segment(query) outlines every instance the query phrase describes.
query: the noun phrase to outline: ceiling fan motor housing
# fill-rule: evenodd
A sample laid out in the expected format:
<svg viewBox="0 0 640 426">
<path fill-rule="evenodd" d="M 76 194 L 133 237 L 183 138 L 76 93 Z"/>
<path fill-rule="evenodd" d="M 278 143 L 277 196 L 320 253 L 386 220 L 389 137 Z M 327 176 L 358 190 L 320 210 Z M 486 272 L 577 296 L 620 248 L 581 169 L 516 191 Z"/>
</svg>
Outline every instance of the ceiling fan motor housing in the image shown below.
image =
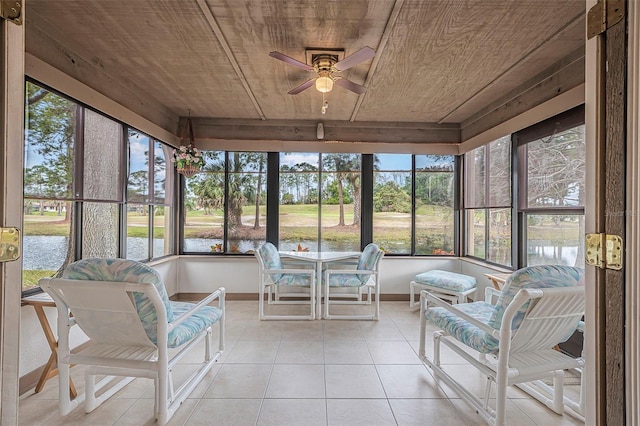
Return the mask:
<svg viewBox="0 0 640 426">
<path fill-rule="evenodd" d="M 313 55 L 312 60 L 312 64 L 315 69 L 319 72 L 330 72 L 335 71 L 334 66 L 338 59 L 338 55 L 324 54 L 316 54 L 318 55 Z"/>
</svg>

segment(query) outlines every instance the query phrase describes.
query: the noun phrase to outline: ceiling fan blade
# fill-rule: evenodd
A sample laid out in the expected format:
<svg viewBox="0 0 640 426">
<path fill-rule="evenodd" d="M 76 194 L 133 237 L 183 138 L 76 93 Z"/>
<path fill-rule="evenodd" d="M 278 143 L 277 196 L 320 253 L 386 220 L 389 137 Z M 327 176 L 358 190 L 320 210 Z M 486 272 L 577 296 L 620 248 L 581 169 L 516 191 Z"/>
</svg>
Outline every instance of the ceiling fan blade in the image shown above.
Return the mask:
<svg viewBox="0 0 640 426">
<path fill-rule="evenodd" d="M 375 56 L 375 51 L 370 47 L 366 46 L 361 49 L 338 62 L 334 66 L 337 71 L 343 71 L 352 67 Z"/>
<path fill-rule="evenodd" d="M 292 89 L 288 92 L 288 94 L 293 95 L 297 94 L 307 89 L 313 85 L 315 81 L 315 78 L 312 78 Z"/>
<path fill-rule="evenodd" d="M 336 78 L 335 83 L 335 84 L 353 92 L 360 95 L 366 92 L 367 90 L 368 89 L 363 86 L 358 84 L 351 81 L 347 79 L 343 78 L 339 77 L 341 78 Z"/>
<path fill-rule="evenodd" d="M 306 70 L 309 71 L 313 70 L 313 67 L 297 60 L 281 53 L 276 51 L 269 52 L 269 56 L 287 63 L 289 64 Z"/>
</svg>

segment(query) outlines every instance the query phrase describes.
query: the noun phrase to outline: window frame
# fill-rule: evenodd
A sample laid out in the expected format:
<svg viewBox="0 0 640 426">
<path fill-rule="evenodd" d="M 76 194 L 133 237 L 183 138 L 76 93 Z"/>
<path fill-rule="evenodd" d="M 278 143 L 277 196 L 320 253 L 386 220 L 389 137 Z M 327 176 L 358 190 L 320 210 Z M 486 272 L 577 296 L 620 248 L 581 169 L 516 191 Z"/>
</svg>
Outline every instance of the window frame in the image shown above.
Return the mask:
<svg viewBox="0 0 640 426">
<path fill-rule="evenodd" d="M 74 134 L 72 182 L 71 181 L 72 192 L 68 198 L 50 197 L 46 199 L 68 202 L 73 210 L 74 220 L 70 225 L 73 238 L 74 261 L 82 259 L 83 229 L 83 208 L 85 203 L 112 203 L 118 205 L 118 241 L 117 256 L 126 256 L 127 220 L 126 215 L 128 202 L 127 197 L 127 186 L 129 166 L 128 151 L 128 135 L 130 129 L 149 137 L 150 155 L 154 152 L 156 142 L 167 147 L 167 152 L 174 147 L 137 129 L 132 126 L 55 89 L 35 79 L 25 76 L 25 102 L 24 106 L 25 110 L 28 106 L 26 102 L 27 85 L 31 84 L 43 89 L 74 104 L 76 109 Z M 120 154 L 118 159 L 120 172 L 117 177 L 117 200 L 94 198 L 87 197 L 83 191 L 85 181 L 83 156 L 86 142 L 85 135 L 85 111 L 90 111 L 119 125 L 122 136 L 119 142 Z M 148 258 L 138 261 L 145 262 L 175 255 L 177 251 L 174 237 L 177 210 L 176 181 L 175 177 L 169 180 L 173 187 L 165 190 L 165 203 L 155 203 L 155 198 L 150 195 L 148 206 L 161 205 L 165 207 L 170 206 L 170 228 L 165 231 L 169 233 L 170 239 L 171 253 L 153 257 L 153 208 L 150 208 L 149 223 Z M 150 171 L 149 176 L 150 194 L 153 194 L 154 178 L 155 174 L 153 160 L 149 160 L 149 167 Z M 21 290 L 22 297 L 43 292 L 39 286 Z M 165 160 L 165 172 L 167 177 L 171 174 L 176 175 L 175 169 L 172 167 L 168 156 Z M 23 200 L 38 198 L 25 195 L 23 189 Z M 28 141 L 26 136 L 23 141 L 23 150 L 27 145 Z M 25 126 L 25 136 L 28 129 L 28 122 Z M 26 163 L 23 168 L 23 174 L 26 169 Z"/>
</svg>

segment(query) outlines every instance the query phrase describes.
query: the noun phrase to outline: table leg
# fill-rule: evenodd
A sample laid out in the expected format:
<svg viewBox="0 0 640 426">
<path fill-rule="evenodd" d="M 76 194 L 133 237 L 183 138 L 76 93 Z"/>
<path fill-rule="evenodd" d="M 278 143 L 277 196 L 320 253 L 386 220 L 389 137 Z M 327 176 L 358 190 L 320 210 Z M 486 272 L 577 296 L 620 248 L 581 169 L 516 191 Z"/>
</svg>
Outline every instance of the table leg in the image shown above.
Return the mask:
<svg viewBox="0 0 640 426">
<path fill-rule="evenodd" d="M 35 393 L 39 393 L 42 389 L 45 383 L 49 378 L 54 377 L 58 374 L 57 364 L 58 344 L 49 324 L 49 322 L 42 306 L 33 305 L 38 319 L 40 323 L 46 339 L 50 347 L 51 354 L 47 363 L 41 375 L 35 390 Z M 70 394 L 73 399 L 77 396 L 77 392 L 71 378 L 69 380 Z M 56 364 L 56 368 L 52 368 L 54 364 Z"/>
<path fill-rule="evenodd" d="M 321 298 L 322 300 L 322 261 L 316 261 L 316 273 L 317 271 L 316 283 L 317 311 L 317 319 L 322 319 Z"/>
</svg>

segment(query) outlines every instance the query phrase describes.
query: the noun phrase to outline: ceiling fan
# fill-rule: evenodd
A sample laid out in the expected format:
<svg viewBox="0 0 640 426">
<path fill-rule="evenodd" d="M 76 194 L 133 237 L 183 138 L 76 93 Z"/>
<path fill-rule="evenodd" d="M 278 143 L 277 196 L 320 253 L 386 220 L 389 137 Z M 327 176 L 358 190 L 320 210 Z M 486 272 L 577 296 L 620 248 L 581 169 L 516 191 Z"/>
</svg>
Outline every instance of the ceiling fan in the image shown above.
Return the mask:
<svg viewBox="0 0 640 426">
<path fill-rule="evenodd" d="M 366 92 L 366 88 L 343 77 L 334 74 L 348 69 L 375 56 L 375 51 L 370 47 L 366 46 L 341 60 L 337 61 L 337 56 L 329 53 L 312 55 L 312 66 L 302 62 L 276 51 L 269 52 L 269 56 L 287 63 L 307 71 L 314 71 L 317 75 L 289 91 L 288 94 L 295 95 L 307 89 L 315 84 L 317 90 L 323 93 L 326 93 L 332 90 L 334 83 L 337 85 L 360 95 Z"/>
</svg>

